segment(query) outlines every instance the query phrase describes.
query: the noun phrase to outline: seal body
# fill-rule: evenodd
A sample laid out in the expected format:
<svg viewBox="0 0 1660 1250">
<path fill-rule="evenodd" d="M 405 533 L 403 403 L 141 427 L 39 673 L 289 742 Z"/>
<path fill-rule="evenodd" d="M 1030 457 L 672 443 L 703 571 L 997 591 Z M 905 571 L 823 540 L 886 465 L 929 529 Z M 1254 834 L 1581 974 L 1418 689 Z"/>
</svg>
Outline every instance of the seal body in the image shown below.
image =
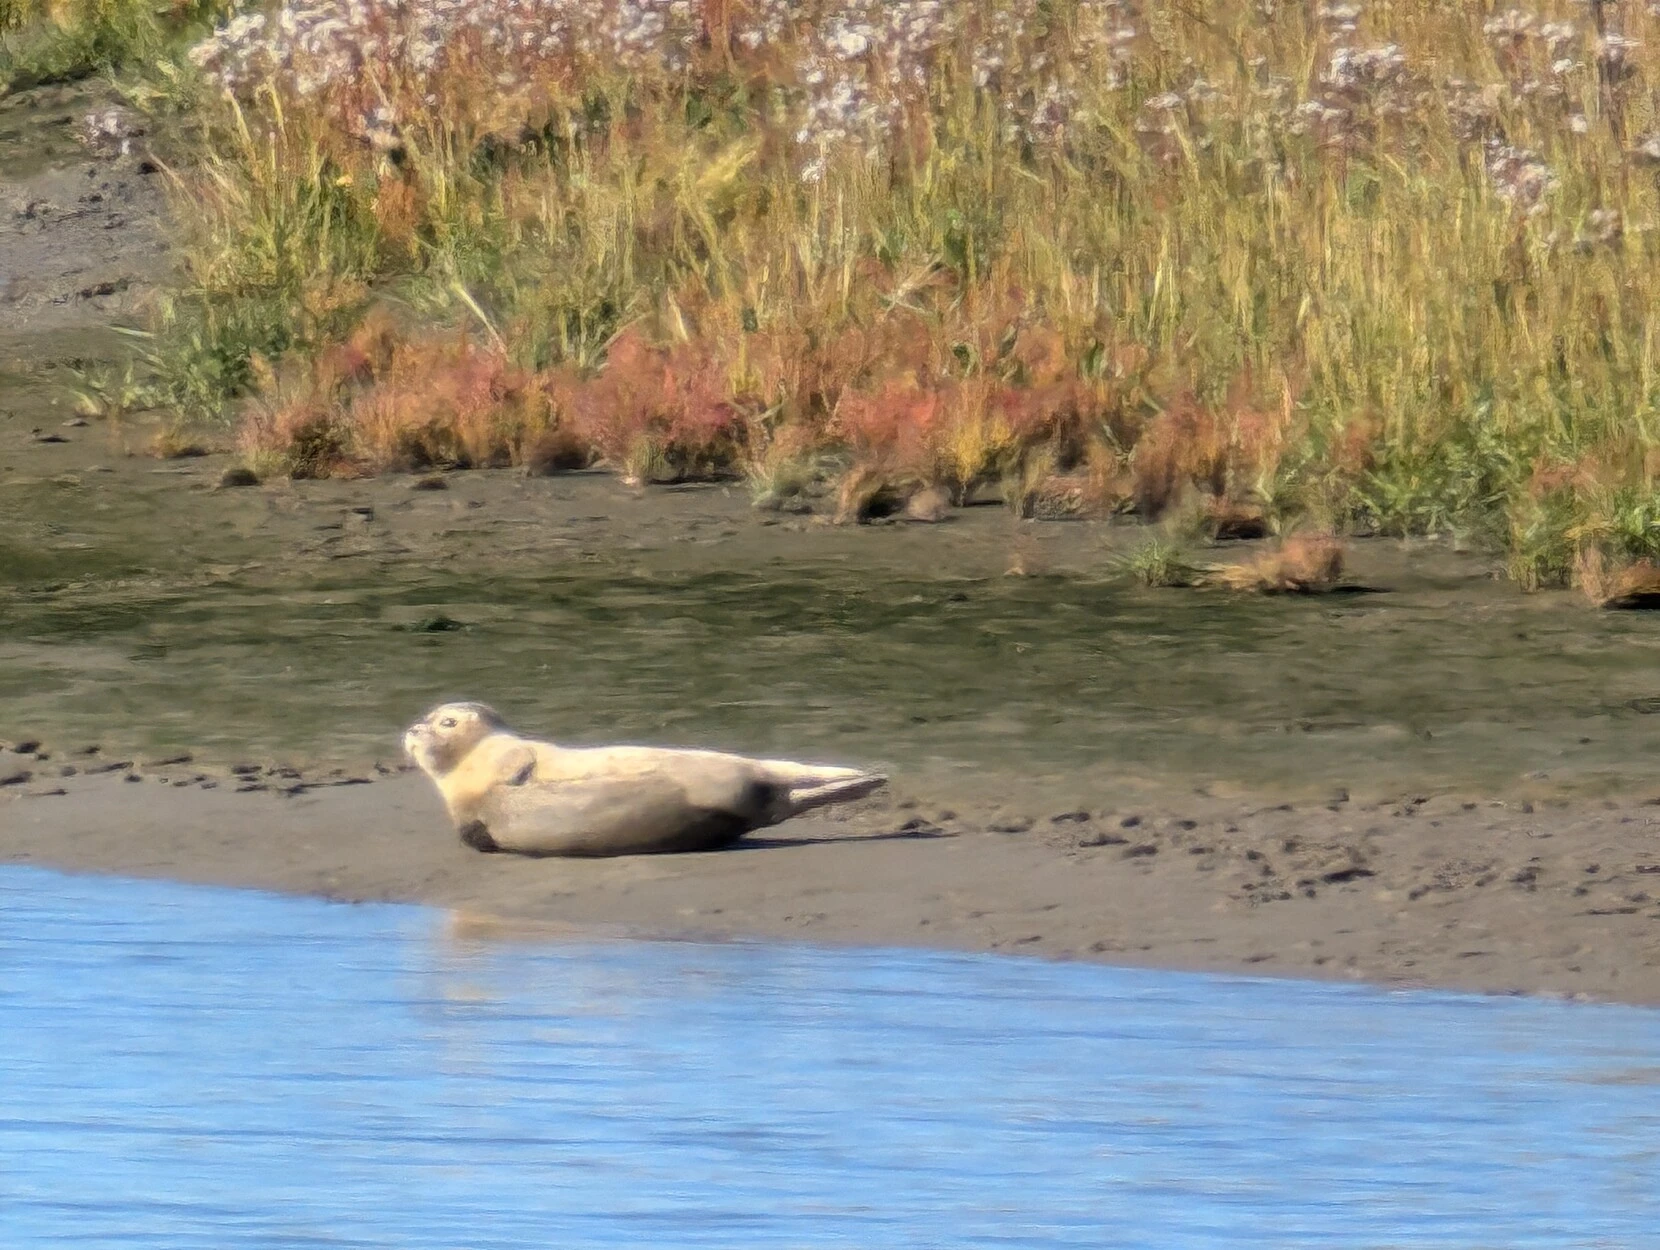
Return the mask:
<svg viewBox="0 0 1660 1250">
<path fill-rule="evenodd" d="M 404 735 L 405 752 L 434 780 L 463 841 L 478 850 L 561 856 L 604 856 L 706 850 L 727 846 L 750 831 L 774 825 L 813 808 L 863 797 L 885 784 L 884 776 L 855 769 L 750 758 L 713 751 L 630 746 L 568 748 L 514 734 L 491 708 L 477 703 L 442 704 L 409 728 Z"/>
</svg>

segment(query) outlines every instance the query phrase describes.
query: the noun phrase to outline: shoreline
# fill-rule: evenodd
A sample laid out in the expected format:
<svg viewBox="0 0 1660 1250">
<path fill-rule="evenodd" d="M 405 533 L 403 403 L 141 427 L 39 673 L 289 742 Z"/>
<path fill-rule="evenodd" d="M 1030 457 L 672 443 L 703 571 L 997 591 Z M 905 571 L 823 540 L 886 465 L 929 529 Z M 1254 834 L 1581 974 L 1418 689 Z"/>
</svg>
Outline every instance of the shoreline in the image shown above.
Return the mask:
<svg viewBox="0 0 1660 1250">
<path fill-rule="evenodd" d="M 426 780 L 418 776 L 210 775 L 186 765 L 51 778 L 47 761 L 39 778 L 0 786 L 0 863 L 310 895 L 342 901 L 416 903 L 445 908 L 458 935 L 532 940 L 566 933 L 708 940 L 792 940 L 839 946 L 887 946 L 1004 953 L 1176 970 L 1369 982 L 1386 987 L 1544 995 L 1660 1006 L 1660 825 L 1660 808 L 1643 799 L 1507 804 L 1441 797 L 1382 804 L 1269 804 L 1179 795 L 1128 812 L 1097 806 L 1013 821 L 977 807 L 954 812 L 901 791 L 795 821 L 722 852 L 599 860 L 536 859 L 475 853 L 459 844 Z M 0 780 L 15 776 L 31 758 L 0 751 Z"/>
</svg>

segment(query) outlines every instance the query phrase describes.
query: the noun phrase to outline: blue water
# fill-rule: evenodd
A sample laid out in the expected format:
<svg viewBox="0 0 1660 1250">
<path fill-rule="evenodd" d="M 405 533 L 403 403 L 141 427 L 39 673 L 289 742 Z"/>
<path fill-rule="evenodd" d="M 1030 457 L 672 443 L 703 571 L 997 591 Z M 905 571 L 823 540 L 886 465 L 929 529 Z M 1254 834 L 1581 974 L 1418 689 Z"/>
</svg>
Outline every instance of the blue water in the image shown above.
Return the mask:
<svg viewBox="0 0 1660 1250">
<path fill-rule="evenodd" d="M 617 942 L 478 944 L 449 939 L 441 913 L 0 869 L 0 1246 L 289 1247 L 761 1247 L 1660 1246 L 1660 1011 L 884 950 Z"/>
</svg>

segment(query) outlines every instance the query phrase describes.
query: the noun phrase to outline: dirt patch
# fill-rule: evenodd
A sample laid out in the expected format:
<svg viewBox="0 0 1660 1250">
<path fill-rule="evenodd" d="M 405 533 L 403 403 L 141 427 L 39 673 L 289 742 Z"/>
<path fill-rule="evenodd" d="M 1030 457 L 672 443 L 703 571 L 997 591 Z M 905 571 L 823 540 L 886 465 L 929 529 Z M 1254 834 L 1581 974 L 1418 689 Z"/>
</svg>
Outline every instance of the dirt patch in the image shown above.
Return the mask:
<svg viewBox="0 0 1660 1250">
<path fill-rule="evenodd" d="M 97 155 L 76 139 L 90 113 L 107 113 L 115 104 L 94 85 L 40 88 L 0 100 L 0 236 L 0 343 L 19 333 L 39 334 L 103 326 L 134 314 L 167 266 L 160 170 L 137 145 L 117 141 Z"/>
</svg>

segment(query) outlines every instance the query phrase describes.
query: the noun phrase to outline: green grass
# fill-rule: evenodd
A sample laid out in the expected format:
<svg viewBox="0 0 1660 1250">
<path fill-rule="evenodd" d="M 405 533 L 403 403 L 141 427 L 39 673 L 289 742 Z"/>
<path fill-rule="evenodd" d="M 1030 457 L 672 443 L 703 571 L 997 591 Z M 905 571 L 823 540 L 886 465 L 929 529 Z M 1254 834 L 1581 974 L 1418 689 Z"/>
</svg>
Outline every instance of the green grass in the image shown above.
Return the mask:
<svg viewBox="0 0 1660 1250">
<path fill-rule="evenodd" d="M 37 0 L 0 0 L 0 98 L 9 92 L 49 83 L 69 81 L 98 73 L 148 69 L 179 48 L 181 41 L 200 36 L 214 18 L 230 10 L 228 0 L 70 0 L 50 4 Z"/>
</svg>

